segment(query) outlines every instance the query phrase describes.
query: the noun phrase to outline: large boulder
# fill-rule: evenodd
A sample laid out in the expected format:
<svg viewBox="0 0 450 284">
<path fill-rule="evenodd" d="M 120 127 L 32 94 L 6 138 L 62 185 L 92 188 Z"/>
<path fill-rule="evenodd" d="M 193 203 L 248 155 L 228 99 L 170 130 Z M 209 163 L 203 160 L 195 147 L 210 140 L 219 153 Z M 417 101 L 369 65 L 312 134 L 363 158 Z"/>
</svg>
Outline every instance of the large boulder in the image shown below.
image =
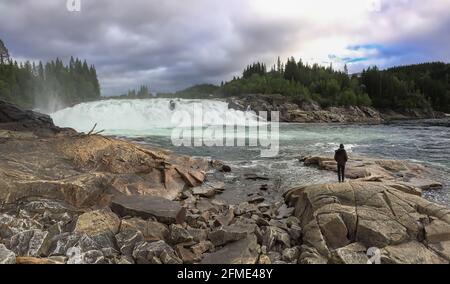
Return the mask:
<svg viewBox="0 0 450 284">
<path fill-rule="evenodd" d="M 394 246 L 388 246 L 382 249 L 381 254 L 381 263 L 394 264 L 448 264 L 449 261 L 441 257 L 432 250 L 428 249 L 426 246 L 421 243 L 414 241 L 409 242 Z"/>
<path fill-rule="evenodd" d="M 234 223 L 236 224 L 221 227 L 208 234 L 208 239 L 216 246 L 220 246 L 225 244 L 231 242 L 237 241 L 246 238 L 250 234 L 254 233 L 257 225 L 251 224 L 246 224 Z"/>
<path fill-rule="evenodd" d="M 75 229 L 75 232 L 82 233 L 92 236 L 108 232 L 115 234 L 119 231 L 120 224 L 120 220 L 118 216 L 109 210 L 105 209 L 87 212 L 81 215 L 78 218 Z"/>
<path fill-rule="evenodd" d="M 236 242 L 230 243 L 225 246 L 221 249 L 214 253 L 206 254 L 200 264 L 256 264 L 259 256 L 259 251 L 260 249 L 257 243 L 257 239 L 255 235 L 251 234 L 246 238 L 240 240 Z"/>
<path fill-rule="evenodd" d="M 0 123 L 2 129 L 6 129 L 16 131 L 21 131 L 25 130 L 30 131 L 37 133 L 41 130 L 47 131 L 50 133 L 55 133 L 59 131 L 59 128 L 54 125 L 52 119 L 47 115 L 39 113 L 29 110 L 24 110 L 18 106 L 14 104 L 4 101 L 0 99 Z"/>
<path fill-rule="evenodd" d="M 155 221 L 149 220 L 142 220 L 144 219 L 133 217 L 135 218 L 125 219 L 122 220 L 120 230 L 123 231 L 129 230 L 141 232 L 145 240 L 150 242 L 153 241 L 165 240 L 168 236 L 169 232 L 167 225 Z"/>
<path fill-rule="evenodd" d="M 373 247 L 383 250 L 384 254 L 383 261 L 398 263 L 405 261 L 406 256 L 399 255 L 400 248 L 413 250 L 413 246 L 420 254 L 410 263 L 440 263 L 442 259 L 449 260 L 445 257 L 446 251 L 444 246 L 450 239 L 450 209 L 433 203 L 413 194 L 406 193 L 386 184 L 378 182 L 351 182 L 347 183 L 325 184 L 308 186 L 292 189 L 285 194 L 286 201 L 295 208 L 295 216 L 299 219 L 302 230 L 302 238 L 303 246 L 299 261 L 303 263 L 350 262 L 359 262 L 365 259 L 361 254 L 361 246 L 368 250 Z M 346 256 L 350 248 L 359 252 L 355 260 Z M 358 243 L 358 247 L 352 247 L 352 243 Z M 431 246 L 434 242 L 436 249 Z"/>
</svg>

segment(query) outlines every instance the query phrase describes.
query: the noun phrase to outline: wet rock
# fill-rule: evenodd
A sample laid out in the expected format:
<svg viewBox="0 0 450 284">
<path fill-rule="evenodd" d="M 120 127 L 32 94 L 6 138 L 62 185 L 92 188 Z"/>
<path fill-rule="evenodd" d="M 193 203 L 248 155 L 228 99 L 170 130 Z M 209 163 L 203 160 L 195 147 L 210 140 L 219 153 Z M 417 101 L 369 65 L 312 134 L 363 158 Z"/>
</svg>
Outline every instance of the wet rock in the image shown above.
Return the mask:
<svg viewBox="0 0 450 284">
<path fill-rule="evenodd" d="M 133 257 L 136 261 L 136 263 L 141 264 L 156 264 L 160 263 L 169 264 L 180 264 L 183 262 L 175 254 L 174 250 L 168 245 L 163 241 L 159 241 L 155 242 L 145 242 L 138 244 L 135 248 L 133 252 Z"/>
<path fill-rule="evenodd" d="M 148 219 L 153 217 L 157 219 L 159 222 L 167 224 L 178 223 L 183 223 L 186 216 L 186 209 L 179 204 L 179 202 L 173 201 L 158 197 L 144 196 L 116 196 L 113 201 L 111 208 L 115 213 L 122 217 L 129 216 L 140 217 L 144 219 Z"/>
<path fill-rule="evenodd" d="M 240 240 L 247 237 L 247 236 L 255 231 L 256 226 L 254 225 L 236 223 L 232 225 L 228 226 L 221 227 L 208 234 L 208 239 L 216 246 L 223 245 L 227 243 Z"/>
<path fill-rule="evenodd" d="M 259 175 L 255 173 L 247 173 L 243 175 L 244 178 L 248 180 L 270 180 L 270 178 L 264 175 Z"/>
<path fill-rule="evenodd" d="M 9 126 L 17 130 L 31 130 L 35 132 L 39 133 L 39 130 L 47 130 L 51 133 L 55 133 L 59 131 L 59 128 L 54 125 L 52 120 L 50 116 L 29 110 L 23 110 L 18 106 L 14 104 L 1 100 L 0 101 L 0 123 L 15 124 Z"/>
<path fill-rule="evenodd" d="M 2 244 L 0 244 L 0 264 L 15 264 L 16 262 L 16 257 L 15 253 L 9 250 Z"/>
<path fill-rule="evenodd" d="M 172 224 L 169 228 L 169 235 L 168 237 L 169 243 L 173 244 L 177 244 L 187 242 L 189 242 L 193 240 L 193 238 L 189 231 L 185 229 L 178 225 Z"/>
<path fill-rule="evenodd" d="M 108 232 L 115 234 L 118 232 L 120 224 L 120 220 L 118 216 L 110 211 L 105 209 L 87 212 L 79 216 L 76 224 L 75 231 L 76 232 L 93 236 L 96 235 Z"/>
<path fill-rule="evenodd" d="M 259 247 L 257 243 L 256 236 L 252 234 L 245 238 L 236 242 L 231 243 L 223 247 L 223 248 L 216 252 L 205 255 L 205 256 L 201 262 L 201 264 L 254 264 L 258 261 L 259 252 L 258 254 Z"/>
<path fill-rule="evenodd" d="M 120 252 L 124 255 L 131 256 L 135 247 L 136 244 L 144 241 L 144 237 L 142 233 L 140 231 L 134 230 L 123 230 L 115 236 Z"/>
<path fill-rule="evenodd" d="M 11 250 L 15 252 L 19 256 L 46 256 L 50 248 L 52 236 L 46 231 L 37 229 L 33 230 L 24 231 L 13 236 L 10 241 L 10 245 Z"/>
<path fill-rule="evenodd" d="M 267 191 L 269 189 L 267 184 L 263 184 L 262 186 L 261 184 L 260 190 L 265 191 Z"/>
<path fill-rule="evenodd" d="M 227 165 L 223 165 L 221 168 L 221 171 L 227 173 L 231 172 L 232 171 L 231 167 Z"/>
<path fill-rule="evenodd" d="M 169 231 L 167 225 L 155 221 L 149 220 L 145 220 L 138 218 L 132 218 L 128 219 L 123 219 L 122 221 L 120 231 L 129 230 L 136 230 L 140 231 L 143 235 L 145 241 L 155 241 L 164 240 L 168 237 Z"/>
</svg>

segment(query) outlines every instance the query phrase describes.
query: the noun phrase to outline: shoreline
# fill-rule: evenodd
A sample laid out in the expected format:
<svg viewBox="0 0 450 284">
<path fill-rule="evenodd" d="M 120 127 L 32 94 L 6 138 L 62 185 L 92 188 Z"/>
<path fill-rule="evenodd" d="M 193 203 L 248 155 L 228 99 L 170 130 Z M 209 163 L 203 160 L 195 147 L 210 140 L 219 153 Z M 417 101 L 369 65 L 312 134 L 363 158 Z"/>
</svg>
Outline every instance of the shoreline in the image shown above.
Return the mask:
<svg viewBox="0 0 450 284">
<path fill-rule="evenodd" d="M 222 180 L 231 169 L 219 161 L 208 161 L 175 154 L 169 151 L 94 134 L 84 134 L 56 127 L 47 116 L 23 110 L 11 105 L 3 106 L 0 111 L 7 120 L 0 122 L 0 176 L 0 224 L 2 231 L 0 238 L 0 263 L 119 263 L 160 264 L 191 263 L 214 264 L 362 263 L 368 262 L 367 249 L 375 246 L 380 249 L 382 263 L 450 263 L 450 209 L 421 198 L 418 186 L 428 187 L 420 179 L 427 176 L 425 167 L 401 161 L 363 160 L 348 172 L 356 179 L 343 184 L 329 183 L 304 186 L 277 193 L 276 184 L 268 177 L 249 172 L 238 173 L 240 181 L 247 181 L 256 186 L 252 191 L 248 188 L 242 191 L 249 194 L 244 202 L 229 204 L 216 198 L 230 190 Z M 329 158 L 311 158 L 310 159 L 332 171 L 333 165 Z M 270 193 L 279 194 L 279 199 L 269 200 Z M 417 256 L 410 259 L 411 251 Z M 405 182 L 400 176 L 409 177 Z"/>
<path fill-rule="evenodd" d="M 357 124 L 361 123 L 370 124 L 380 124 L 401 121 L 408 121 L 434 119 L 441 119 L 450 117 L 450 114 L 443 113 L 430 110 L 413 109 L 411 110 L 399 111 L 378 109 L 371 107 L 360 107 L 356 106 L 336 107 L 322 108 L 313 102 L 299 105 L 274 101 L 270 102 L 267 98 L 255 98 L 255 95 L 250 95 L 246 97 L 226 97 L 194 98 L 173 97 L 168 98 L 164 97 L 134 98 L 106 97 L 102 97 L 99 99 L 71 104 L 63 108 L 59 108 L 53 112 L 59 111 L 66 108 L 70 108 L 80 104 L 111 100 L 137 100 L 160 99 L 210 100 L 215 100 L 229 103 L 229 108 L 241 111 L 246 111 L 249 105 L 253 111 L 280 111 L 280 122 L 291 123 L 336 123 Z"/>
</svg>

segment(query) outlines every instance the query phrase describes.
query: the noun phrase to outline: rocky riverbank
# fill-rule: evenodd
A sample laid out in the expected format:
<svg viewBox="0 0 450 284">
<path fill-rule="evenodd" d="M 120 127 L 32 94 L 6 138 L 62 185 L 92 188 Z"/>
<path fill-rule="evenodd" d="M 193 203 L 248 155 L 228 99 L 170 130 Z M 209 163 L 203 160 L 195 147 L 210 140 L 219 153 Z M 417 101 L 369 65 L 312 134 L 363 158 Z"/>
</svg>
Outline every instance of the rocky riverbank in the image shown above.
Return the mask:
<svg viewBox="0 0 450 284">
<path fill-rule="evenodd" d="M 401 112 L 390 110 L 378 110 L 372 107 L 359 107 L 355 106 L 343 107 L 335 107 L 321 108 L 316 102 L 305 102 L 299 105 L 285 100 L 276 96 L 274 97 L 263 95 L 249 95 L 245 97 L 232 97 L 227 99 L 230 108 L 238 110 L 245 111 L 249 108 L 254 111 L 265 111 L 269 112 L 274 111 L 280 111 L 280 122 L 311 123 L 371 123 L 376 124 L 394 120 L 418 119 L 433 118 L 441 118 L 445 117 L 445 113 L 436 112 L 431 110 L 413 109 Z"/>
<path fill-rule="evenodd" d="M 399 161 L 360 160 L 349 166 L 349 177 L 355 179 L 345 184 L 318 184 L 289 190 L 282 196 L 272 178 L 254 173 L 243 173 L 243 178 L 250 183 L 246 196 L 239 201 L 228 203 L 225 197 L 231 189 L 224 184 L 222 176 L 233 169 L 217 161 L 207 161 L 174 154 L 166 151 L 94 134 L 89 135 L 55 127 L 48 117 L 31 112 L 25 112 L 10 104 L 0 103 L 0 263 L 40 264 L 75 263 L 163 264 L 182 263 L 259 264 L 280 263 L 366 263 L 371 256 L 380 256 L 382 263 L 448 263 L 450 259 L 450 210 L 421 198 L 421 190 L 428 190 L 439 183 L 426 181 L 427 168 Z M 332 170 L 332 161 L 325 157 L 310 157 L 301 160 L 307 164 Z"/>
</svg>

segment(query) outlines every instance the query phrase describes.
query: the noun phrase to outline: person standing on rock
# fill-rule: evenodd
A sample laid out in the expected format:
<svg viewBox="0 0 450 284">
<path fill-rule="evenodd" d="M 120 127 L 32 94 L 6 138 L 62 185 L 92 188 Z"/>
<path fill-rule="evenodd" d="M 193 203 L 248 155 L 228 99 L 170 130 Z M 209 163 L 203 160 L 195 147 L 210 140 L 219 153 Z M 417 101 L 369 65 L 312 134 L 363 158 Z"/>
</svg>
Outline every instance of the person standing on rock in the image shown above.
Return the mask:
<svg viewBox="0 0 450 284">
<path fill-rule="evenodd" d="M 337 167 L 338 175 L 339 182 L 344 182 L 345 178 L 345 167 L 348 160 L 348 156 L 344 146 L 345 145 L 341 144 L 338 150 L 335 151 L 335 155 L 334 158 L 337 163 Z"/>
</svg>

